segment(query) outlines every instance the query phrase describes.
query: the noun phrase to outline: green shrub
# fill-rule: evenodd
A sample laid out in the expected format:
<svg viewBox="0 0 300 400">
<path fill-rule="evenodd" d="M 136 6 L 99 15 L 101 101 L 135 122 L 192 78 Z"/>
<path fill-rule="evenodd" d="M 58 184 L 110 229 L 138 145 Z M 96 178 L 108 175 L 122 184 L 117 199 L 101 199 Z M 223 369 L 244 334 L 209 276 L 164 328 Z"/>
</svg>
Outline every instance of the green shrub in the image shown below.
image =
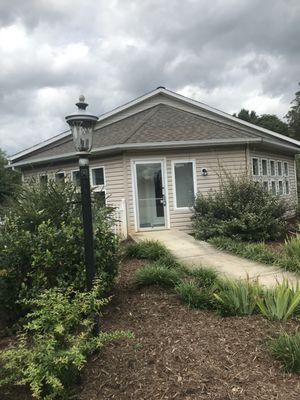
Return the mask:
<svg viewBox="0 0 300 400">
<path fill-rule="evenodd" d="M 217 281 L 218 277 L 217 273 L 214 269 L 207 267 L 196 267 L 188 270 L 187 273 L 189 276 L 194 278 L 194 280 L 198 287 L 209 288 L 207 287 L 212 287 Z"/>
<path fill-rule="evenodd" d="M 126 254 L 128 257 L 132 257 L 140 259 L 145 259 L 153 261 L 156 261 L 163 257 L 167 258 L 172 259 L 172 257 L 170 253 L 165 246 L 158 241 L 148 240 L 144 240 L 136 243 L 130 243 L 126 248 Z"/>
<path fill-rule="evenodd" d="M 2 271 L 0 278 L 0 300 L 1 308 L 15 314 L 20 308 L 17 304 L 18 300 L 34 296 L 42 290 L 56 286 L 67 287 L 71 284 L 80 289 L 85 288 L 85 276 L 83 232 L 77 193 L 68 185 L 56 185 L 52 183 L 40 190 L 36 187 L 25 187 L 21 197 L 12 205 L 0 227 L 0 267 Z M 98 277 L 101 277 L 107 288 L 110 287 L 117 272 L 118 262 L 118 239 L 112 232 L 112 223 L 111 210 L 102 207 L 94 210 L 94 235 L 95 265 Z M 35 204 L 30 203 L 34 200 Z"/>
<path fill-rule="evenodd" d="M 167 268 L 163 265 L 156 264 L 145 266 L 137 270 L 135 276 L 135 283 L 139 286 L 143 286 L 158 285 L 164 287 L 173 287 L 181 281 L 182 275 L 181 271 L 175 269 Z"/>
<path fill-rule="evenodd" d="M 264 290 L 262 294 L 258 297 L 257 302 L 259 309 L 263 316 L 269 319 L 274 320 L 286 320 L 291 317 L 296 310 L 300 303 L 300 291 L 299 287 L 293 288 L 289 286 L 288 280 L 286 280 L 279 284 L 277 284 L 273 289 Z"/>
<path fill-rule="evenodd" d="M 180 282 L 175 288 L 176 293 L 179 295 L 183 302 L 187 304 L 190 307 L 204 309 L 210 309 L 214 307 L 214 300 L 212 290 L 211 288 L 200 288 L 193 282 Z"/>
<path fill-rule="evenodd" d="M 196 198 L 194 207 L 193 226 L 195 237 L 198 239 L 205 240 L 212 237 L 221 236 L 236 238 L 243 240 L 249 240 L 256 241 L 277 239 L 284 234 L 286 227 L 286 223 L 284 217 L 286 210 L 286 204 L 278 197 L 274 196 L 265 190 L 262 185 L 246 177 L 238 178 L 228 177 L 223 183 L 220 191 L 211 193 L 207 196 L 200 195 Z"/>
<path fill-rule="evenodd" d="M 257 311 L 257 306 L 256 301 L 262 290 L 259 285 L 255 282 L 251 282 L 247 279 L 248 280 L 237 280 L 226 279 L 218 281 L 214 295 L 216 299 L 219 304 L 219 310 L 222 316 L 251 315 Z"/>
<path fill-rule="evenodd" d="M 101 333 L 95 336 L 93 331 L 95 313 L 100 316 L 100 310 L 108 301 L 99 297 L 101 294 L 98 282 L 90 292 L 79 292 L 72 289 L 63 290 L 58 288 L 47 290 L 39 294 L 36 298 L 26 302 L 32 310 L 25 318 L 25 323 L 18 336 L 17 343 L 0 352 L 0 362 L 2 366 L 0 374 L 0 385 L 29 385 L 34 397 L 40 399 L 46 399 L 67 398 L 71 385 L 76 381 L 82 368 L 86 363 L 88 355 L 100 348 L 108 341 L 130 335 L 124 332 Z"/>
<path fill-rule="evenodd" d="M 285 332 L 280 333 L 277 338 L 272 339 L 268 342 L 268 346 L 271 353 L 274 357 L 282 363 L 286 371 L 291 371 L 295 372 L 300 373 L 300 333 L 298 331 L 292 334 Z"/>
<path fill-rule="evenodd" d="M 285 239 L 284 247 L 285 251 L 288 256 L 293 258 L 300 259 L 300 234 L 297 234 L 296 236 L 289 238 L 286 241 Z"/>
</svg>

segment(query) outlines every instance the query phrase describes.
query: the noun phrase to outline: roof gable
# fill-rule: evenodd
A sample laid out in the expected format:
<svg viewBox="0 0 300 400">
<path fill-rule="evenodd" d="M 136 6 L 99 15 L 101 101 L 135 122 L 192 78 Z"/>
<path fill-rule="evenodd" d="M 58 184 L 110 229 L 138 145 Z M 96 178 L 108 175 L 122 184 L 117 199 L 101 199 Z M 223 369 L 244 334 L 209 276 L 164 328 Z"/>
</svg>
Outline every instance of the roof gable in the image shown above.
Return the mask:
<svg viewBox="0 0 300 400">
<path fill-rule="evenodd" d="M 300 148 L 300 142 L 295 140 L 246 122 L 202 103 L 192 100 L 163 88 L 157 89 L 111 111 L 100 116 L 96 128 L 94 148 L 130 143 L 139 143 L 214 139 L 263 138 L 270 139 L 276 142 Z M 9 159 L 13 163 L 23 159 L 32 160 L 53 155 L 74 152 L 70 131 L 66 131 L 59 135 L 22 152 L 16 154 Z"/>
</svg>

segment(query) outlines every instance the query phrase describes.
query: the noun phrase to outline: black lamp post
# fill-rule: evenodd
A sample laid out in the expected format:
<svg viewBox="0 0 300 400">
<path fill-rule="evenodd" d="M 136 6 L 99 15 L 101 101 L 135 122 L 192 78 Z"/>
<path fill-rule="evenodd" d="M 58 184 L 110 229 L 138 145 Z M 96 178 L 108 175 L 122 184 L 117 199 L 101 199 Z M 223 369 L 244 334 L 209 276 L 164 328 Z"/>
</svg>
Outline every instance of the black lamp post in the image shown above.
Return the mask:
<svg viewBox="0 0 300 400">
<path fill-rule="evenodd" d="M 76 113 L 66 116 L 65 118 L 71 129 L 74 143 L 76 151 L 78 152 L 81 190 L 82 213 L 83 219 L 84 239 L 85 255 L 86 277 L 86 286 L 87 290 L 91 290 L 95 273 L 94 258 L 93 235 L 91 200 L 89 169 L 89 157 L 88 157 L 92 147 L 94 127 L 98 119 L 97 116 L 85 113 L 88 105 L 85 101 L 84 96 L 79 96 L 79 102 L 75 105 L 79 108 Z"/>
</svg>

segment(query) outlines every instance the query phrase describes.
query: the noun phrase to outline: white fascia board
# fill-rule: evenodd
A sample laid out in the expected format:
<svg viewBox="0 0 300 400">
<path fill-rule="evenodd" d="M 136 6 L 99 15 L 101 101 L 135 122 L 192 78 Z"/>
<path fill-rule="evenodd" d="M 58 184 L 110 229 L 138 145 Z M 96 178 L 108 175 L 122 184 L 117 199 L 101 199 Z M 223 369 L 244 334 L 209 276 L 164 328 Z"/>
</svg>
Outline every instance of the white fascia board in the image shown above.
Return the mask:
<svg viewBox="0 0 300 400">
<path fill-rule="evenodd" d="M 130 150 L 138 149 L 143 150 L 156 149 L 181 148 L 200 147 L 204 147 L 210 145 L 222 146 L 227 145 L 235 145 L 253 143 L 262 143 L 262 139 L 258 138 L 254 138 L 242 139 L 235 138 L 231 139 L 222 139 L 200 140 L 183 141 L 163 142 L 139 143 L 130 143 L 96 148 L 91 151 L 91 155 L 95 155 L 111 151 L 115 151 Z M 31 165 L 39 163 L 43 163 L 52 161 L 67 160 L 78 157 L 78 152 L 73 152 L 71 153 L 66 153 L 61 155 L 55 156 L 38 158 L 34 160 L 22 161 L 10 164 L 10 167 L 18 167 L 27 165 Z"/>
</svg>

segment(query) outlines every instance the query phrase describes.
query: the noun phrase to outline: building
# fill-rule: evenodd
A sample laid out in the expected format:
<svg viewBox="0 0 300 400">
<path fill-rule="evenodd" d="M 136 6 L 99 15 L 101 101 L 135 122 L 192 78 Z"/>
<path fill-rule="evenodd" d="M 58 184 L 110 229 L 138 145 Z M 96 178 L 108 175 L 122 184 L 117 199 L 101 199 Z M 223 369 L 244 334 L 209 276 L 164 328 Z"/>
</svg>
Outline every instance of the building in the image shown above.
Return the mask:
<svg viewBox="0 0 300 400">
<path fill-rule="evenodd" d="M 297 194 L 295 156 L 300 150 L 300 142 L 290 138 L 246 122 L 206 105 L 160 87 L 142 96 L 101 116 L 95 128 L 94 141 L 90 162 L 91 170 L 91 183 L 95 194 L 108 204 L 119 207 L 122 211 L 123 231 L 159 230 L 173 228 L 186 231 L 191 229 L 192 204 L 196 194 L 218 189 L 221 181 L 227 174 L 236 175 L 247 174 L 250 178 L 258 181 L 274 194 L 284 197 L 294 211 L 297 206 Z M 75 184 L 79 185 L 78 164 L 70 130 L 10 157 L 11 165 L 21 170 L 24 181 L 38 180 L 44 182 L 50 179 L 71 179 Z"/>
</svg>

